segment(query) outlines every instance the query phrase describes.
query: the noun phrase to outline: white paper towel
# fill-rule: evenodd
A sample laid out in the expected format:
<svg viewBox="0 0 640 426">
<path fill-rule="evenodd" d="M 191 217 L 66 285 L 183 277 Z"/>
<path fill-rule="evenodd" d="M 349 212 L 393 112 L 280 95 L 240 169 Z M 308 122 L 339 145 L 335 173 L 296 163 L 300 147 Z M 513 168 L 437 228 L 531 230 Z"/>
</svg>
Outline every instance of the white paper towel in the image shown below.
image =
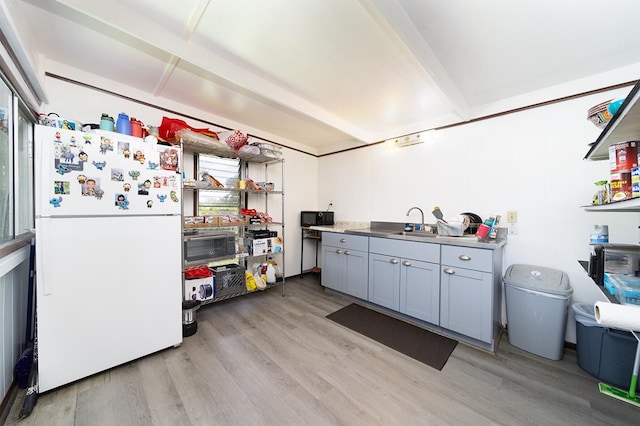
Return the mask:
<svg viewBox="0 0 640 426">
<path fill-rule="evenodd" d="M 598 301 L 595 305 L 594 309 L 597 322 L 603 326 L 615 328 L 632 331 L 640 331 L 640 306 L 624 305 Z"/>
</svg>

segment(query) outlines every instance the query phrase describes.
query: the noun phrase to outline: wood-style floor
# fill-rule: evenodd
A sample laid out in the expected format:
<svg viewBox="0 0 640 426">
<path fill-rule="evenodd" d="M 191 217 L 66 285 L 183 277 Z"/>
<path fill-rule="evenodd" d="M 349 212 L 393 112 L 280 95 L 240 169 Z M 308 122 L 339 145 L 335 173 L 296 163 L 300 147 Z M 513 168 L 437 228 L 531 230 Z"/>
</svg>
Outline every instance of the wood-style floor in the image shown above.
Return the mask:
<svg viewBox="0 0 640 426">
<path fill-rule="evenodd" d="M 203 307 L 197 314 L 199 329 L 178 348 L 171 348 L 39 396 L 35 411 L 26 419 L 15 421 L 24 400 L 22 390 L 6 420 L 6 425 L 171 425 L 558 425 L 640 425 L 640 409 L 599 393 L 596 379 L 579 369 L 574 351 L 567 350 L 561 362 L 547 360 L 512 347 L 504 337 L 495 356 L 459 343 L 442 371 L 438 371 L 329 321 L 325 316 L 351 302 L 344 298 L 324 292 L 314 277 L 287 280 L 286 297 L 276 288 Z"/>
</svg>

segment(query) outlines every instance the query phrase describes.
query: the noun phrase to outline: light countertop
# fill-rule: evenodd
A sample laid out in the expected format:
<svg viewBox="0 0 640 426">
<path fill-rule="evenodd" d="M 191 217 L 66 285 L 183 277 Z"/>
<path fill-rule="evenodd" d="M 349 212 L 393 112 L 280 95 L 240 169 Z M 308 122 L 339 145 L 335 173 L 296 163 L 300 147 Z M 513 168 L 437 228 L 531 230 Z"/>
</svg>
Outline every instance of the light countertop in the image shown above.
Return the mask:
<svg viewBox="0 0 640 426">
<path fill-rule="evenodd" d="M 402 233 L 403 229 L 403 224 L 380 222 L 337 222 L 332 226 L 312 226 L 308 229 L 324 232 L 332 232 L 400 240 L 421 242 L 488 249 L 494 250 L 505 245 L 507 241 L 507 238 L 498 239 L 480 240 L 474 235 L 453 236 L 437 235 L 426 235 L 419 232 L 414 232 Z"/>
</svg>

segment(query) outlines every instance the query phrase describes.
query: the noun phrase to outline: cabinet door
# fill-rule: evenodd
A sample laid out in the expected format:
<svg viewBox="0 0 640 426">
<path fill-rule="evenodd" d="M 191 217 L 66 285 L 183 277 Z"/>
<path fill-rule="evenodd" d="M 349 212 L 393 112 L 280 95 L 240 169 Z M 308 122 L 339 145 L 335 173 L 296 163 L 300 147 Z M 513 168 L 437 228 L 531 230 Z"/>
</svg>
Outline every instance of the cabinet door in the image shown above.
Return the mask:
<svg viewBox="0 0 640 426">
<path fill-rule="evenodd" d="M 400 269 L 400 304 L 399 308 L 400 312 L 436 325 L 440 325 L 440 273 L 439 264 L 406 259 L 402 259 Z"/>
<path fill-rule="evenodd" d="M 440 326 L 456 332 L 491 344 L 493 338 L 492 333 L 493 310 L 492 305 L 492 274 L 489 273 L 442 265 L 441 270 L 441 291 Z"/>
<path fill-rule="evenodd" d="M 322 245 L 322 265 L 321 284 L 326 287 L 339 291 L 344 291 L 343 286 L 343 268 L 342 263 L 344 258 L 343 254 L 343 250 L 336 247 Z"/>
<path fill-rule="evenodd" d="M 395 310 L 399 310 L 400 302 L 400 286 L 399 282 L 400 278 L 400 259 L 395 257 L 378 254 L 369 254 L 369 296 L 368 300 L 373 303 Z"/>
<path fill-rule="evenodd" d="M 368 253 L 359 251 L 345 250 L 342 256 L 344 264 L 343 286 L 344 292 L 352 296 L 367 300 L 368 294 Z"/>
</svg>

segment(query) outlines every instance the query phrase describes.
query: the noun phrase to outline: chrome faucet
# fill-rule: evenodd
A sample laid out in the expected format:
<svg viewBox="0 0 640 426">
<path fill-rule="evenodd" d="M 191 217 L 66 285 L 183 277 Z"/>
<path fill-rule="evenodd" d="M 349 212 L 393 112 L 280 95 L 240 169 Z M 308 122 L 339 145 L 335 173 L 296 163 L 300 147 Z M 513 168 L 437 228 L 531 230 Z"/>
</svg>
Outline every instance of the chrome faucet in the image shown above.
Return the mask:
<svg viewBox="0 0 640 426">
<path fill-rule="evenodd" d="M 412 207 L 407 211 L 406 216 L 409 216 L 412 210 L 416 209 L 420 212 L 421 216 L 421 226 L 420 230 L 423 231 L 425 230 L 424 215 L 423 210 L 418 207 Z"/>
</svg>

